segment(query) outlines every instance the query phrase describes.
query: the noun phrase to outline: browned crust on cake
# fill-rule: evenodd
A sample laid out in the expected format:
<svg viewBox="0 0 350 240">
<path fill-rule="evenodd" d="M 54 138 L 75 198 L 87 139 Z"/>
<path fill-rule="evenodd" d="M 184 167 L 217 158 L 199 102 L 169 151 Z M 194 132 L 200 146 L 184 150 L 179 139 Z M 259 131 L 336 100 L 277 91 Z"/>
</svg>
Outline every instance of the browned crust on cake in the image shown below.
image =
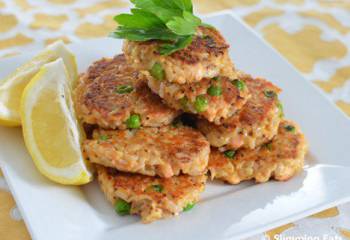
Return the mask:
<svg viewBox="0 0 350 240">
<path fill-rule="evenodd" d="M 296 175 L 302 170 L 304 163 L 304 158 L 307 151 L 307 143 L 304 136 L 297 125 L 291 121 L 283 120 L 279 127 L 278 134 L 267 144 L 255 149 L 245 149 L 237 150 L 235 156 L 232 158 L 227 157 L 225 153 L 221 152 L 214 148 L 212 149 L 208 167 L 213 179 L 217 179 L 222 180 L 231 184 L 237 184 L 242 181 L 254 179 L 255 181 L 260 183 L 265 182 L 272 178 L 279 181 L 285 181 Z M 288 131 L 286 126 L 295 128 L 293 131 Z"/>
<path fill-rule="evenodd" d="M 280 107 L 280 103 L 278 99 L 278 95 L 281 90 L 270 82 L 262 78 L 254 78 L 249 75 L 241 73 L 239 76 L 247 85 L 251 96 L 247 102 L 238 113 L 227 119 L 223 120 L 221 125 L 216 125 L 203 119 L 198 120 L 198 127 L 208 139 L 212 146 L 221 148 L 221 150 L 233 149 L 237 149 L 241 147 L 251 148 L 252 149 L 272 139 L 277 133 L 278 126 L 282 115 Z M 266 91 L 271 91 L 275 94 L 271 97 L 266 97 Z"/>
<path fill-rule="evenodd" d="M 125 121 L 133 114 L 138 114 L 141 118 L 141 125 L 149 127 L 157 127 L 170 124 L 180 112 L 166 106 L 157 95 L 153 93 L 147 86 L 144 75 L 129 66 L 123 56 L 119 55 L 112 59 L 103 59 L 94 63 L 80 78 L 79 84 L 75 90 L 75 104 L 78 116 L 84 123 L 92 124 L 96 124 L 104 128 L 119 129 L 123 129 L 127 128 Z M 119 94 L 115 90 L 121 86 L 129 86 L 134 89 L 129 93 Z"/>
<path fill-rule="evenodd" d="M 117 170 L 97 165 L 97 170 L 98 180 L 102 190 L 105 194 L 108 200 L 114 205 L 119 198 L 131 204 L 130 214 L 140 215 L 144 223 L 149 223 L 153 221 L 171 216 L 178 215 L 189 204 L 194 204 L 199 201 L 199 194 L 204 191 L 206 181 L 207 177 L 205 175 L 195 176 L 182 175 L 170 178 L 162 178 L 145 176 L 136 174 L 124 173 L 117 171 Z M 153 186 L 161 187 L 161 191 L 155 191 Z"/>
<path fill-rule="evenodd" d="M 204 174 L 207 170 L 210 148 L 209 144 L 201 133 L 191 128 L 183 126 L 174 127 L 172 126 L 165 126 L 158 128 L 144 128 L 136 130 L 120 130 L 116 131 L 100 130 L 94 130 L 93 140 L 85 140 L 83 147 L 86 155 L 91 162 L 115 168 L 121 171 L 137 173 L 152 176 L 156 175 L 168 178 L 182 173 L 195 176 Z M 103 140 L 100 139 L 103 135 Z"/>
</svg>

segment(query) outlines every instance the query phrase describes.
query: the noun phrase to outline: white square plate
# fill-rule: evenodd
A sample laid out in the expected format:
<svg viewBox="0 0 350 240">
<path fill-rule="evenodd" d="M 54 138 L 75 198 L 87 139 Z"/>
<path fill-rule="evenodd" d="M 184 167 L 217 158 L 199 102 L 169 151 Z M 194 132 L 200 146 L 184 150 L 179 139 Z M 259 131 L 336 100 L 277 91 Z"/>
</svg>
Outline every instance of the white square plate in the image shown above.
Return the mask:
<svg viewBox="0 0 350 240">
<path fill-rule="evenodd" d="M 177 217 L 152 223 L 147 225 L 141 224 L 137 217 L 120 217 L 115 214 L 113 208 L 107 202 L 95 182 L 83 187 L 67 187 L 54 184 L 39 174 L 35 168 L 24 146 L 20 129 L 0 128 L 0 163 L 7 181 L 34 240 L 49 240 L 136 239 L 150 239 L 154 240 L 187 239 L 237 239 L 250 236 L 309 215 L 319 211 L 350 200 L 350 189 L 348 185 L 350 181 L 350 123 L 346 116 L 342 113 L 276 52 L 239 20 L 227 13 L 207 18 L 206 21 L 220 29 L 231 45 L 231 55 L 238 68 L 252 74 L 265 77 L 284 89 L 281 98 L 284 104 L 287 117 L 296 121 L 300 124 L 310 143 L 310 151 L 307 156 L 305 169 L 300 175 L 285 183 L 273 182 L 262 184 L 245 183 L 237 186 L 231 186 L 210 183 L 202 197 L 202 201 L 191 211 Z M 70 45 L 77 56 L 80 71 L 85 71 L 89 64 L 104 56 L 111 56 L 121 52 L 121 41 L 113 39 L 98 39 Z M 0 79 L 30 57 L 30 55 L 24 55 L 0 61 Z"/>
</svg>

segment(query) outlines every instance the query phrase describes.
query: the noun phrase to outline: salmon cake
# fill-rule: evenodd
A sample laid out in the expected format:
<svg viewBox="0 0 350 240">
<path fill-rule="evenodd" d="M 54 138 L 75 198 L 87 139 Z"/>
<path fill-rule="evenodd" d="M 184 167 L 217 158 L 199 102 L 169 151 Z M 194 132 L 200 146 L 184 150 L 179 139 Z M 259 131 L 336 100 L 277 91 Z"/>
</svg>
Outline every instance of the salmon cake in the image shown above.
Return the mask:
<svg viewBox="0 0 350 240">
<path fill-rule="evenodd" d="M 120 55 L 110 59 L 105 58 L 96 62 L 90 67 L 86 73 L 81 75 L 78 85 L 74 92 L 75 105 L 78 117 L 83 123 L 91 124 L 95 124 L 103 128 L 114 129 L 120 129 L 144 127 L 157 127 L 170 124 L 180 113 L 176 110 L 170 108 L 163 104 L 160 98 L 149 89 L 147 85 L 145 76 L 128 65 L 124 56 Z"/>
<path fill-rule="evenodd" d="M 215 147 L 220 148 L 220 151 L 224 151 L 228 149 L 237 149 L 243 147 L 253 149 L 262 144 L 272 139 L 277 133 L 278 127 L 282 117 L 283 117 L 283 111 L 281 103 L 279 102 L 278 95 L 281 90 L 270 82 L 267 81 L 261 78 L 254 78 L 247 74 L 239 73 L 239 79 L 245 82 L 249 90 L 251 96 L 247 102 L 238 113 L 229 118 L 224 120 L 221 125 L 216 125 L 204 119 L 199 119 L 197 123 L 198 129 L 205 135 L 212 146 Z"/>
<path fill-rule="evenodd" d="M 116 212 L 120 215 L 129 215 L 127 214 L 140 215 L 143 223 L 149 223 L 156 220 L 177 215 L 181 212 L 190 210 L 199 200 L 200 193 L 204 191 L 207 175 L 194 176 L 182 175 L 170 178 L 164 178 L 145 176 L 137 174 L 123 173 L 111 168 L 108 168 L 97 165 L 97 170 L 98 180 L 102 190 L 108 199 L 113 205 Z"/>
<path fill-rule="evenodd" d="M 131 65 L 127 64 L 126 63 L 126 59 L 124 55 L 120 54 L 121 55 L 117 55 L 112 58 L 105 58 L 105 57 L 101 59 L 96 61 L 89 66 L 87 71 L 84 73 L 80 75 L 80 82 L 90 83 L 91 82 L 98 78 L 99 76 L 117 73 L 129 73 L 130 75 L 134 74 L 135 70 Z"/>
<path fill-rule="evenodd" d="M 235 73 L 234 66 L 229 56 L 228 50 L 229 46 L 221 34 L 215 28 L 199 27 L 197 33 L 194 37 L 192 43 L 186 48 L 173 53 L 169 55 L 161 55 L 159 51 L 164 42 L 152 40 L 144 42 L 130 41 L 126 40 L 123 47 L 123 51 L 129 62 L 136 68 L 143 71 L 148 71 L 159 80 L 164 80 L 181 84 L 188 83 L 198 82 L 205 78 L 212 78 L 216 76 L 221 76 L 234 77 Z"/>
<path fill-rule="evenodd" d="M 189 127 L 181 126 L 165 126 L 157 128 L 148 128 L 121 130 L 104 130 L 98 129 L 94 131 L 92 140 L 86 140 L 83 144 L 83 149 L 87 157 L 91 162 L 110 167 L 115 168 L 121 171 L 141 174 L 151 176 L 157 175 L 161 177 L 168 178 L 182 173 L 194 176 L 202 175 L 206 173 L 209 158 L 210 146 L 204 136 L 198 131 Z"/>
<path fill-rule="evenodd" d="M 249 91 L 244 82 L 238 79 L 231 79 L 224 77 L 205 78 L 198 82 L 186 84 L 181 84 L 164 81 L 160 81 L 148 74 L 147 76 L 148 80 L 148 85 L 152 90 L 154 92 L 160 96 L 168 106 L 182 111 L 196 114 L 215 124 L 220 124 L 225 119 L 229 118 L 239 110 L 240 110 L 250 97 Z"/>
<path fill-rule="evenodd" d="M 225 152 L 221 152 L 216 149 L 212 149 L 208 167 L 212 179 L 219 179 L 231 184 L 237 184 L 242 181 L 255 179 L 256 182 L 261 183 L 265 182 L 272 178 L 279 181 L 285 181 L 291 178 L 297 174 L 302 170 L 304 163 L 304 158 L 307 151 L 307 144 L 304 136 L 297 125 L 290 121 L 284 120 L 279 124 L 278 134 L 274 137 L 272 141 L 256 149 L 251 149 L 229 150 Z"/>
</svg>

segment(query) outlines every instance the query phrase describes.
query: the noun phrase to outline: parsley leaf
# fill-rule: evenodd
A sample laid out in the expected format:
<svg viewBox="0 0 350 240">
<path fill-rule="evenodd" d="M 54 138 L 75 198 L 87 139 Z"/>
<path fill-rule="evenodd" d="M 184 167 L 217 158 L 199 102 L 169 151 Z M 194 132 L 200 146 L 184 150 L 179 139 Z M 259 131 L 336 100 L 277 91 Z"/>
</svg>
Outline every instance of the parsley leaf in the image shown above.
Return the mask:
<svg viewBox="0 0 350 240">
<path fill-rule="evenodd" d="M 114 17 L 115 22 L 116 21 L 121 25 L 125 27 L 132 28 L 143 29 L 164 28 L 165 26 L 163 22 L 157 16 L 153 14 L 140 9 L 131 9 L 131 14 L 121 14 Z"/>
<path fill-rule="evenodd" d="M 171 30 L 171 31 L 178 35 L 185 36 L 190 35 L 194 35 L 196 32 L 197 25 L 194 23 L 186 21 L 184 18 L 176 17 L 175 17 L 165 25 Z"/>
<path fill-rule="evenodd" d="M 182 10 L 178 8 L 174 5 L 172 1 L 156 0 L 131 0 L 131 1 L 136 7 L 152 13 L 158 17 L 165 23 L 171 20 L 173 17 L 182 15 Z"/>
<path fill-rule="evenodd" d="M 154 39 L 163 40 L 170 40 L 177 39 L 177 35 L 168 30 L 160 29 L 151 29 L 147 31 L 146 31 L 142 29 L 136 29 L 120 27 L 116 31 L 110 34 L 111 37 L 126 39 L 133 41 L 146 41 Z"/>
<path fill-rule="evenodd" d="M 194 22 L 192 23 L 198 26 L 200 26 L 202 23 L 201 19 L 197 17 L 191 13 L 184 11 L 183 14 L 184 19 L 188 22 Z"/>
<path fill-rule="evenodd" d="M 179 50 L 184 48 L 192 42 L 193 38 L 192 36 L 187 36 L 180 38 L 175 42 L 172 44 L 164 44 L 160 47 L 159 51 L 161 55 L 169 55 Z"/>
<path fill-rule="evenodd" d="M 193 13 L 193 6 L 191 0 L 173 0 L 174 3 L 181 9 L 185 11 L 187 11 L 191 13 Z"/>
<path fill-rule="evenodd" d="M 191 0 L 129 0 L 135 5 L 130 14 L 125 13 L 115 16 L 114 20 L 120 25 L 115 31 L 110 34 L 111 37 L 131 40 L 132 41 L 142 41 L 155 40 L 164 41 L 164 44 L 161 44 L 159 51 L 161 55 L 168 55 L 185 48 L 192 43 L 193 38 L 197 31 L 197 27 L 206 25 L 197 16 L 193 15 L 193 6 Z"/>
<path fill-rule="evenodd" d="M 166 26 L 177 35 L 185 36 L 190 35 L 194 35 L 196 32 L 197 27 L 201 25 L 201 20 L 197 17 L 190 13 L 184 11 L 183 13 L 183 17 L 173 17 L 173 19 L 168 22 L 167 22 Z"/>
</svg>

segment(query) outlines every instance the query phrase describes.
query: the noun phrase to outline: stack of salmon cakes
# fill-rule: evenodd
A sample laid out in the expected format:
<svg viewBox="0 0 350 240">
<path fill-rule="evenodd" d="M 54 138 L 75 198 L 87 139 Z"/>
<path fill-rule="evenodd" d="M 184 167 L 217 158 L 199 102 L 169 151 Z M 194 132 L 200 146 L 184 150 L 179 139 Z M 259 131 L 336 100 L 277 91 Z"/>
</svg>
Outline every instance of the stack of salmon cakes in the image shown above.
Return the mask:
<svg viewBox="0 0 350 240">
<path fill-rule="evenodd" d="M 186 48 L 168 56 L 163 56 L 157 53 L 158 41 L 141 42 L 125 41 L 124 48 L 125 55 L 130 65 L 143 72 L 146 77 L 149 88 L 161 98 L 165 104 L 174 109 L 193 114 L 196 119 L 196 129 L 204 135 L 211 145 L 211 152 L 209 160 L 208 171 L 212 179 L 219 179 L 232 184 L 236 184 L 244 180 L 254 179 L 258 182 L 265 182 L 272 178 L 279 180 L 286 180 L 301 171 L 307 147 L 306 141 L 298 126 L 294 123 L 284 119 L 283 106 L 278 97 L 282 90 L 265 79 L 258 77 L 253 77 L 236 69 L 231 60 L 228 53 L 229 46 L 221 34 L 215 28 L 199 27 L 193 42 Z"/>
<path fill-rule="evenodd" d="M 128 64 L 124 55 L 119 55 L 111 59 L 107 58 L 99 60 L 89 67 L 88 71 L 80 76 L 79 84 L 75 90 L 75 104 L 78 115 L 82 123 L 87 124 L 92 131 L 83 144 L 83 150 L 87 159 L 96 166 L 97 177 L 102 189 L 108 198 L 114 205 L 116 210 L 120 215 L 137 214 L 141 216 L 143 221 L 147 223 L 155 220 L 177 214 L 193 207 L 199 199 L 199 194 L 204 190 L 210 151 L 210 146 L 203 134 L 196 130 L 180 124 L 172 124 L 181 112 L 162 103 L 161 98 L 152 92 L 147 85 L 146 77 Z"/>
<path fill-rule="evenodd" d="M 198 31 L 191 44 L 187 47 L 170 55 L 160 55 L 156 50 L 162 44 L 156 41 L 138 42 L 126 41 L 124 45 L 124 52 L 127 59 L 130 64 L 141 71 L 146 74 L 148 86 L 152 89 L 152 91 L 161 97 L 168 106 L 178 110 L 195 114 L 216 124 L 236 113 L 247 101 L 250 95 L 248 89 L 244 87 L 242 82 L 236 78 L 236 72 L 228 53 L 229 46 L 221 34 L 214 28 L 199 27 Z"/>
<path fill-rule="evenodd" d="M 156 40 L 144 41 L 124 41 L 123 54 L 112 58 L 105 58 L 93 63 L 81 77 L 75 91 L 75 100 L 76 110 L 82 123 L 90 127 L 83 145 L 83 150 L 86 157 L 96 168 L 97 176 L 102 190 L 120 215 L 134 214 L 140 215 L 144 223 L 175 215 L 190 209 L 199 201 L 200 193 L 204 191 L 208 175 L 211 180 L 215 179 L 230 184 L 237 184 L 248 179 L 261 183 L 273 179 L 280 181 L 288 180 L 302 170 L 307 147 L 305 138 L 297 124 L 284 118 L 283 109 L 279 96 L 281 89 L 265 79 L 255 77 L 237 70 L 229 56 L 229 46 L 222 35 L 215 28 L 199 26 L 190 46 L 167 55 L 160 54 L 158 50 L 162 43 Z M 192 120 L 191 127 L 186 122 L 184 116 L 190 115 Z"/>
</svg>

